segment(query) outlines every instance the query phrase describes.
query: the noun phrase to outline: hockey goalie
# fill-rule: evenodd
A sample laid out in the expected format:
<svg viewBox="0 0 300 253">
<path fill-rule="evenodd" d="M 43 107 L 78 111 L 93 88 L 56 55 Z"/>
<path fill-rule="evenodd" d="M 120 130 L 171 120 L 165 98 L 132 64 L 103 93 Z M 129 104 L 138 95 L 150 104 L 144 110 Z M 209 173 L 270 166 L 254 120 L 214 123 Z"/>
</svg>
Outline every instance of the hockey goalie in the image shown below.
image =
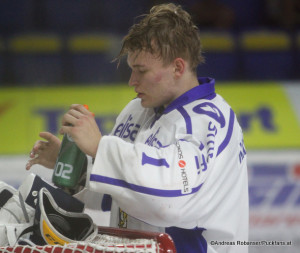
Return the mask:
<svg viewBox="0 0 300 253">
<path fill-rule="evenodd" d="M 179 5 L 170 3 L 153 6 L 147 14 L 140 16 L 123 39 L 121 49 L 116 59 L 119 63 L 125 56 L 130 70 L 129 86 L 136 92 L 136 98 L 130 100 L 117 117 L 114 125 L 109 135 L 103 135 L 93 114 L 83 104 L 73 104 L 63 116 L 59 133 L 69 136 L 89 159 L 82 191 L 77 189 L 68 196 L 58 190 L 42 184 L 39 191 L 32 189 L 35 185 L 37 177 L 32 178 L 2 203 L 1 214 L 1 234 L 5 235 L 3 244 L 28 242 L 57 244 L 65 242 L 94 240 L 95 230 L 93 223 L 83 212 L 78 198 L 85 203 L 89 200 L 100 205 L 102 210 L 110 210 L 110 226 L 118 228 L 161 232 L 171 235 L 177 251 L 181 253 L 248 253 L 248 247 L 237 243 L 241 241 L 248 241 L 249 212 L 247 154 L 241 126 L 233 109 L 221 95 L 217 93 L 216 80 L 197 69 L 204 62 L 200 32 L 189 13 Z M 73 167 L 64 161 L 55 165 L 59 147 L 63 147 L 59 138 L 48 132 L 39 136 L 47 140 L 34 147 L 30 155 L 27 170 L 36 163 L 55 170 L 55 175 L 65 179 L 74 175 Z M 91 192 L 101 197 L 101 202 L 93 197 L 87 197 Z M 213 242 L 224 242 L 223 246 Z M 116 92 L 114 98 L 119 99 Z M 97 101 L 101 107 L 102 101 Z"/>
</svg>

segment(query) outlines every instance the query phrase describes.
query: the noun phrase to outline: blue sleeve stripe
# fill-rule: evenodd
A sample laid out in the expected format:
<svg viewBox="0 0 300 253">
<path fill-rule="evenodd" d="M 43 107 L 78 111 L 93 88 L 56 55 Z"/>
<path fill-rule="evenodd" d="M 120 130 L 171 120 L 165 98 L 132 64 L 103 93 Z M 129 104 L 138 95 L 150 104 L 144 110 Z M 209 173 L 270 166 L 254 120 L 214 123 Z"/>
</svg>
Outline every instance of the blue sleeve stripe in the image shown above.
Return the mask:
<svg viewBox="0 0 300 253">
<path fill-rule="evenodd" d="M 202 185 L 202 184 L 194 188 L 192 188 L 192 192 L 187 194 L 182 194 L 181 190 L 164 190 L 146 187 L 133 184 L 129 183 L 124 180 L 117 179 L 99 175 L 93 174 L 92 173 L 90 177 L 90 181 L 91 181 L 108 184 L 125 188 L 129 189 L 133 191 L 145 194 L 162 197 L 178 197 L 191 194 L 198 192 Z"/>
<path fill-rule="evenodd" d="M 187 134 L 192 134 L 192 124 L 191 119 L 189 115 L 186 110 L 182 107 L 178 107 L 177 110 L 180 112 L 184 119 L 186 124 Z"/>
<path fill-rule="evenodd" d="M 231 138 L 233 130 L 234 120 L 234 113 L 232 109 L 230 109 L 230 114 L 228 130 L 224 140 L 223 141 L 220 145 L 217 152 L 217 156 L 226 148 Z"/>
</svg>

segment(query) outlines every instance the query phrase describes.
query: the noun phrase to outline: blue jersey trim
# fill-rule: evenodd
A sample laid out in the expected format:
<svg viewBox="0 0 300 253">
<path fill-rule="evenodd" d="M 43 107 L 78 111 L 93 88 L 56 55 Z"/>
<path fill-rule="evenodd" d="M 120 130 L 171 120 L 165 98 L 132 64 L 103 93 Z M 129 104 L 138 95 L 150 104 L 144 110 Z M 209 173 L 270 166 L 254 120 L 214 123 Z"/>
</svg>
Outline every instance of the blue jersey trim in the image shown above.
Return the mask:
<svg viewBox="0 0 300 253">
<path fill-rule="evenodd" d="M 166 107 L 163 113 L 166 114 L 172 111 L 173 110 L 183 106 L 192 102 L 199 99 L 211 99 L 215 97 L 215 87 L 214 89 L 215 80 L 211 78 L 198 78 L 199 84 L 201 84 L 195 87 L 183 94 L 173 101 L 170 105 Z"/>
<path fill-rule="evenodd" d="M 207 242 L 203 236 L 202 233 L 205 229 L 201 228 L 190 229 L 186 229 L 175 227 L 170 227 L 165 229 L 165 232 L 170 235 L 174 242 L 176 249 L 177 252 L 192 253 L 207 253 Z"/>
<path fill-rule="evenodd" d="M 228 130 L 224 140 L 223 141 L 220 145 L 217 152 L 217 156 L 226 148 L 231 138 L 233 130 L 234 122 L 234 116 L 235 116 L 233 111 L 234 110 L 230 109 L 230 114 Z"/>
<path fill-rule="evenodd" d="M 186 110 L 182 107 L 180 107 L 176 109 L 181 113 L 181 114 L 183 117 L 185 121 L 186 125 L 187 134 L 192 134 L 192 124 L 191 119 L 189 115 Z"/>
<path fill-rule="evenodd" d="M 191 193 L 186 194 L 182 194 L 181 190 L 164 190 L 146 187 L 133 184 L 129 183 L 124 180 L 117 179 L 99 175 L 94 174 L 90 174 L 90 181 L 94 181 L 96 182 L 108 184 L 125 188 L 141 193 L 151 195 L 162 197 L 178 197 L 191 194 L 198 192 L 202 185 L 202 184 L 196 187 L 192 188 L 192 189 Z"/>
</svg>

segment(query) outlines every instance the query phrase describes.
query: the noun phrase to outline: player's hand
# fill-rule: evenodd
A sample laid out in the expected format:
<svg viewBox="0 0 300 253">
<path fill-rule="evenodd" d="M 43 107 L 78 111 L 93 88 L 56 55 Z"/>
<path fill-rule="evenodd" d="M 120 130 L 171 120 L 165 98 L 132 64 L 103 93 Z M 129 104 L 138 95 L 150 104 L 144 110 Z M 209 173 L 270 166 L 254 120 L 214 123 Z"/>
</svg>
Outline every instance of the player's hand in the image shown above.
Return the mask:
<svg viewBox="0 0 300 253">
<path fill-rule="evenodd" d="M 102 135 L 100 131 L 92 113 L 82 105 L 78 104 L 72 104 L 68 112 L 63 116 L 62 122 L 62 126 L 60 130 L 60 134 L 69 134 L 75 142 L 80 149 L 86 154 L 94 158 L 95 158 L 97 151 L 100 139 L 101 139 Z"/>
<path fill-rule="evenodd" d="M 48 132 L 42 132 L 38 135 L 46 140 L 46 141 L 42 140 L 38 140 L 34 145 L 30 153 L 30 159 L 26 165 L 26 170 L 29 170 L 34 164 L 38 164 L 50 169 L 53 169 L 55 165 L 58 154 L 60 149 L 61 143 L 60 139 L 54 135 Z"/>
</svg>

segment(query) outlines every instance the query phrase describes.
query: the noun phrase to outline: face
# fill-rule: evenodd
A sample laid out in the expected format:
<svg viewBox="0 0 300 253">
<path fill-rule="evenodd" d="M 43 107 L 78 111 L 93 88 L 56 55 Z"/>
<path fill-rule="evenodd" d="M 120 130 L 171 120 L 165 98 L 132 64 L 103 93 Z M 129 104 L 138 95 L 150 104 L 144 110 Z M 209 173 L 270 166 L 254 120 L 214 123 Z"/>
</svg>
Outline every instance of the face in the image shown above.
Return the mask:
<svg viewBox="0 0 300 253">
<path fill-rule="evenodd" d="M 148 52 L 142 51 L 138 53 L 134 52 L 128 54 L 127 62 L 132 71 L 129 82 L 129 86 L 133 86 L 137 95 L 141 100 L 142 106 L 146 108 L 152 108 L 161 106 L 165 106 L 165 107 L 169 104 L 178 96 L 178 92 L 175 84 L 174 69 L 173 63 L 167 66 L 164 66 L 162 60 Z"/>
</svg>

